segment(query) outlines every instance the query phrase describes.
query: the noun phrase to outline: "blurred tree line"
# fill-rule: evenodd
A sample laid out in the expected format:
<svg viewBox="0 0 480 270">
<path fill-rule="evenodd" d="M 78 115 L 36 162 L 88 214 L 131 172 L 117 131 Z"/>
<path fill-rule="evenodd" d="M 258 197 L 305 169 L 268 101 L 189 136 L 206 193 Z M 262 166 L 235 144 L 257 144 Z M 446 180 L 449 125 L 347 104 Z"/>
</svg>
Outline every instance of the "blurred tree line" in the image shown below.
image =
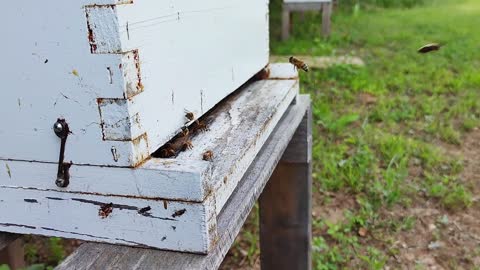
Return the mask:
<svg viewBox="0 0 480 270">
<path fill-rule="evenodd" d="M 395 7 L 402 7 L 409 8 L 417 5 L 421 5 L 425 3 L 427 1 L 425 0 L 334 0 L 340 7 L 343 6 L 353 6 L 357 5 L 366 6 L 372 6 L 388 8 Z"/>
</svg>

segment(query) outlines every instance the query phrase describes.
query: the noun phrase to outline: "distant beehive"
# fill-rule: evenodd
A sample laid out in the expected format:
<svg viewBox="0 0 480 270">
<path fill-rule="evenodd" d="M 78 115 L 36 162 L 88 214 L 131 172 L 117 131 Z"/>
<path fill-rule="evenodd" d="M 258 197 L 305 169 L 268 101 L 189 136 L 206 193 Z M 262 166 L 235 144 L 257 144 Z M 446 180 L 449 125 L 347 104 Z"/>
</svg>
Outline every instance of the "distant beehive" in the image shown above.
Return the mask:
<svg viewBox="0 0 480 270">
<path fill-rule="evenodd" d="M 19 0 L 4 5 L 2 9 L 1 51 L 3 64 L 0 68 L 2 83 L 0 142 L 0 159 L 52 162 L 58 162 L 59 140 L 51 128 L 58 118 L 64 118 L 71 130 L 65 147 L 65 161 L 81 164 L 135 167 L 175 135 L 186 121 L 185 111 L 191 111 L 198 118 L 264 67 L 268 61 L 268 0 L 213 0 L 201 1 L 115 0 L 39 1 Z"/>
</svg>

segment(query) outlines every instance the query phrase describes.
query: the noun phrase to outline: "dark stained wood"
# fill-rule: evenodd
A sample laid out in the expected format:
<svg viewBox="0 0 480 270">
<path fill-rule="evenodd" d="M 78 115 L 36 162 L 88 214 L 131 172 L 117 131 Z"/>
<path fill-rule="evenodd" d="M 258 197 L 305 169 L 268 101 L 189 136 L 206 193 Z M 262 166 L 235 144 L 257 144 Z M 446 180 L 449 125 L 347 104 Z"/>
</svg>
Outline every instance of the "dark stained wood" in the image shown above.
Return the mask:
<svg viewBox="0 0 480 270">
<path fill-rule="evenodd" d="M 20 237 L 20 235 L 7 233 L 0 232 L 0 250 L 1 250 L 7 246 L 18 238 Z"/>
<path fill-rule="evenodd" d="M 329 3 L 323 3 L 322 6 L 322 35 L 323 37 L 327 37 L 330 35 L 331 29 L 331 22 L 332 6 L 333 6 L 332 2 L 327 2 Z"/>
<path fill-rule="evenodd" d="M 282 12 L 282 40 L 286 40 L 289 38 L 291 25 L 291 20 L 290 11 L 286 8 L 285 3 Z"/>
<path fill-rule="evenodd" d="M 17 239 L 12 242 L 7 246 L 0 250 L 0 265 L 5 264 L 9 265 L 10 269 L 14 270 L 23 268 L 25 267 L 23 243 L 21 239 Z M 9 235 L 11 236 L 6 237 L 10 239 L 19 237 L 16 234 L 15 236 Z M 4 238 L 1 235 L 0 238 Z M 1 240 L 0 243 L 1 246 Z"/>
<path fill-rule="evenodd" d="M 302 94 L 295 105 L 290 106 L 242 179 L 231 197 L 218 217 L 218 232 L 219 238 L 215 248 L 207 255 L 202 255 L 165 251 L 151 250 L 104 244 L 87 243 L 83 245 L 73 254 L 64 261 L 57 269 L 74 269 L 78 270 L 85 269 L 193 269 L 217 269 L 234 241 L 244 222 L 286 149 L 297 128 L 301 122 L 310 104 L 310 98 Z"/>
<path fill-rule="evenodd" d="M 309 110 L 295 134 L 260 198 L 260 229 L 261 265 L 263 270 L 296 270 L 304 270 L 311 269 L 311 200 L 312 178 L 311 149 L 312 141 L 311 120 L 311 110 Z"/>
</svg>

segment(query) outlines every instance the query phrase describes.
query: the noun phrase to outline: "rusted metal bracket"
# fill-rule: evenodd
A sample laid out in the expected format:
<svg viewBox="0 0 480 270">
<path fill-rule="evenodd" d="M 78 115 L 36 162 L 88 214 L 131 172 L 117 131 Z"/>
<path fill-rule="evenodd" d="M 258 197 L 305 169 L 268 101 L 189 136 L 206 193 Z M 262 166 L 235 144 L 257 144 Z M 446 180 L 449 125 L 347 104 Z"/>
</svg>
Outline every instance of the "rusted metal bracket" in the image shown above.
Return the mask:
<svg viewBox="0 0 480 270">
<path fill-rule="evenodd" d="M 57 122 L 54 124 L 53 129 L 56 135 L 61 139 L 61 143 L 58 166 L 57 177 L 55 182 L 58 187 L 64 188 L 68 186 L 70 177 L 69 172 L 70 166 L 71 168 L 71 163 L 65 163 L 64 160 L 65 149 L 67 138 L 70 133 L 69 127 L 65 120 L 66 119 L 57 119 Z"/>
</svg>

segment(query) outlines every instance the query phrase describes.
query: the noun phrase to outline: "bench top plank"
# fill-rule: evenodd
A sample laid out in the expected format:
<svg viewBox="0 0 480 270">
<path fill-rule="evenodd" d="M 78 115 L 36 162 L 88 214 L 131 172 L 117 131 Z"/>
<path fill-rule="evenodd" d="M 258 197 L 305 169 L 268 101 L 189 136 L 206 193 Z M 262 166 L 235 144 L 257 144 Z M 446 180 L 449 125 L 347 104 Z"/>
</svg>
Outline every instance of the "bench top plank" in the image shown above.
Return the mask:
<svg viewBox="0 0 480 270">
<path fill-rule="evenodd" d="M 207 255 L 203 255 L 166 251 L 152 250 L 104 244 L 88 243 L 84 244 L 80 247 L 60 265 L 56 268 L 57 270 L 72 269 L 182 269 L 217 269 L 233 243 L 253 206 L 261 193 L 307 110 L 310 105 L 310 98 L 302 94 L 298 99 L 296 104 L 290 106 L 246 173 L 218 218 L 218 226 L 219 238 L 216 247 Z"/>
</svg>

